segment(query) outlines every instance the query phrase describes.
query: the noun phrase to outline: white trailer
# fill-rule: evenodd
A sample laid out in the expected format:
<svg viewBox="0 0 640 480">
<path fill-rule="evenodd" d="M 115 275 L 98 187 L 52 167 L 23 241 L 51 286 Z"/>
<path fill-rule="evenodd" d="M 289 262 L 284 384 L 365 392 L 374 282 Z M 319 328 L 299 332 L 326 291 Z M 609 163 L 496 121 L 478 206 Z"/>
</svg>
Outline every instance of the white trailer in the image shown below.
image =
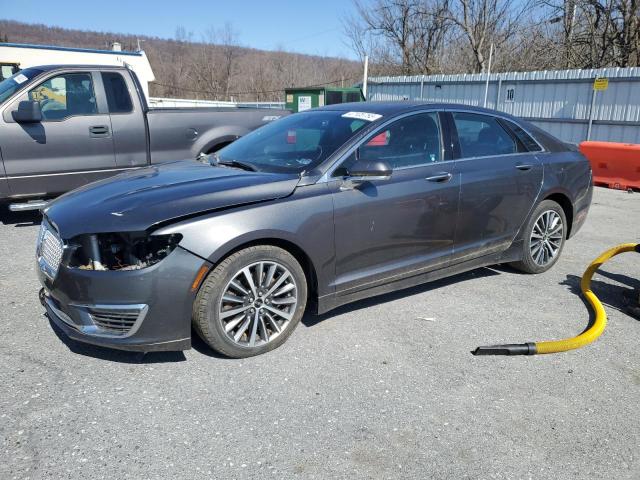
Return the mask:
<svg viewBox="0 0 640 480">
<path fill-rule="evenodd" d="M 0 43 L 0 80 L 9 77 L 21 69 L 43 65 L 108 65 L 127 66 L 135 72 L 141 83 L 146 97 L 149 98 L 149 83 L 154 81 L 155 77 L 147 57 L 144 51 L 133 52 L 120 50 L 119 44 L 114 44 L 113 50 L 101 50 L 38 45 L 7 43 Z"/>
</svg>

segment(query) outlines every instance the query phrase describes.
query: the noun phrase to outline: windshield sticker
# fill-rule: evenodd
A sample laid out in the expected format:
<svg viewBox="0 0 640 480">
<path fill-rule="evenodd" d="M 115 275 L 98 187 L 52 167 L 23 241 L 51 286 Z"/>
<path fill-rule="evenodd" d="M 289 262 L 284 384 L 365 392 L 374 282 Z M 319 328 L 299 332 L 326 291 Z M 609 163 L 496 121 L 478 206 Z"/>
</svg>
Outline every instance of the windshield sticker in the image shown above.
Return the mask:
<svg viewBox="0 0 640 480">
<path fill-rule="evenodd" d="M 382 118 L 382 115 L 373 113 L 363 112 L 348 112 L 342 115 L 343 118 L 350 118 L 368 121 L 372 122 Z"/>
<path fill-rule="evenodd" d="M 21 74 L 18 74 L 13 78 L 16 83 L 21 84 L 27 81 L 28 79 L 25 75 Z"/>
</svg>

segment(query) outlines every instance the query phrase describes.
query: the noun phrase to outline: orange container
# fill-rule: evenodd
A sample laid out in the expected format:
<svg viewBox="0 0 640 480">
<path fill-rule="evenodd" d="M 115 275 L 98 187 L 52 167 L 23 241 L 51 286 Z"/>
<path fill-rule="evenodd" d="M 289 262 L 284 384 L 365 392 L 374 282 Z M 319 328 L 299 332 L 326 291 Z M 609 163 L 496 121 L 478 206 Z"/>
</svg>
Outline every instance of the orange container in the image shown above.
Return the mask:
<svg viewBox="0 0 640 480">
<path fill-rule="evenodd" d="M 579 148 L 582 154 L 586 156 L 590 162 L 593 172 L 594 184 L 622 190 L 635 189 L 640 189 L 640 144 L 628 144 L 609 142 L 585 141 L 580 144 Z"/>
</svg>

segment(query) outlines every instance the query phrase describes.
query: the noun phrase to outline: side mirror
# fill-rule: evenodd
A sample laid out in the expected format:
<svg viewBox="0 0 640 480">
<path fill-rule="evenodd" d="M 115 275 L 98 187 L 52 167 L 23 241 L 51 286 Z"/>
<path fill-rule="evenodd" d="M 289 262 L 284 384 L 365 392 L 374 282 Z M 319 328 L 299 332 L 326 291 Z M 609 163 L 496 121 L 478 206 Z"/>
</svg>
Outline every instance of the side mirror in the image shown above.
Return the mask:
<svg viewBox="0 0 640 480">
<path fill-rule="evenodd" d="M 363 182 L 377 180 L 385 180 L 389 179 L 392 173 L 392 169 L 389 164 L 381 160 L 374 160 L 358 159 L 348 170 L 347 178 L 352 182 Z"/>
<path fill-rule="evenodd" d="M 36 101 L 20 101 L 17 110 L 12 111 L 12 116 L 14 120 L 18 123 L 39 123 L 42 119 L 42 114 L 41 110 L 40 103 Z"/>
</svg>

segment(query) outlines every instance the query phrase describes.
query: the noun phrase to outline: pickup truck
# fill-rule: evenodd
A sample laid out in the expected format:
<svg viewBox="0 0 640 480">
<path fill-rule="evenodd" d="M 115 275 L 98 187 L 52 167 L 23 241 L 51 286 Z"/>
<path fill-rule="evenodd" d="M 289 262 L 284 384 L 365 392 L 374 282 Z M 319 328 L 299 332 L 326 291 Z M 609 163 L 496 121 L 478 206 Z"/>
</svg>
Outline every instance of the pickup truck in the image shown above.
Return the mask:
<svg viewBox="0 0 640 480">
<path fill-rule="evenodd" d="M 224 107 L 218 108 L 149 108 L 136 74 L 126 67 L 110 66 L 65 66 L 28 67 L 0 83 L 0 203 L 9 203 L 9 209 L 16 211 L 42 208 L 48 199 L 94 181 L 125 171 L 168 161 L 191 159 L 214 152 L 243 135 L 271 121 L 290 113 L 284 110 Z"/>
</svg>

